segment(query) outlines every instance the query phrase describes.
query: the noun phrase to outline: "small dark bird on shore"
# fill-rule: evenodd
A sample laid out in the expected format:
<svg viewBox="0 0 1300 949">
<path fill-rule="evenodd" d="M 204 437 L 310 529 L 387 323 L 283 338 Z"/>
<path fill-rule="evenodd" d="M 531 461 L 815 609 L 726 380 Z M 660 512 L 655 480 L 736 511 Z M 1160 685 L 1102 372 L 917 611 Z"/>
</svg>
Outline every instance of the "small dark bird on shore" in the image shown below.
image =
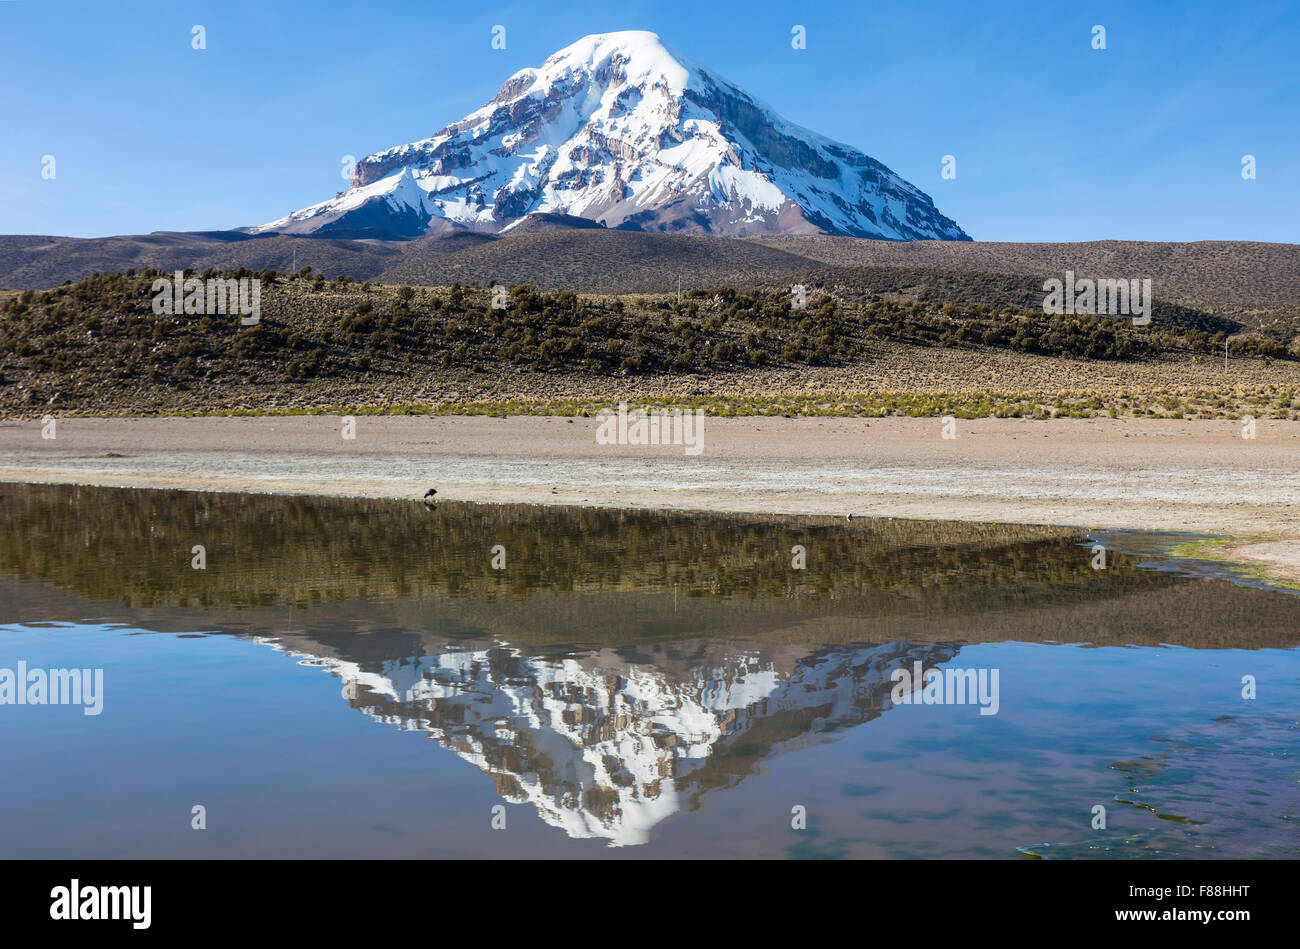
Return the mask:
<svg viewBox="0 0 1300 949">
<path fill-rule="evenodd" d="M 436 489 L 430 488 L 424 496 L 425 501 L 437 494 Z"/>
</svg>

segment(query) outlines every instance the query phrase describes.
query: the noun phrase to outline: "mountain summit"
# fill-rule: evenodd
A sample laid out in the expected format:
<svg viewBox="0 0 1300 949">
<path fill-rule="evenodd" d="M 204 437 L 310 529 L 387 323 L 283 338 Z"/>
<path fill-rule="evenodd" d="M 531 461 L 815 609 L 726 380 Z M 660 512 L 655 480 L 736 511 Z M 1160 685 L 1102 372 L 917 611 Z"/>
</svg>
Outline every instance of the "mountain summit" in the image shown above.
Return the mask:
<svg viewBox="0 0 1300 949">
<path fill-rule="evenodd" d="M 786 121 L 766 104 L 666 46 L 654 32 L 630 31 L 589 35 L 549 57 L 540 68 L 521 70 L 507 80 L 489 104 L 427 139 L 373 154 L 356 163 L 347 192 L 252 230 L 344 236 L 411 237 L 456 227 L 488 232 L 506 231 L 534 212 L 584 218 L 622 229 L 741 236 L 769 233 L 821 233 L 898 240 L 970 240 L 957 224 L 938 212 L 930 197 L 867 155 Z"/>
</svg>

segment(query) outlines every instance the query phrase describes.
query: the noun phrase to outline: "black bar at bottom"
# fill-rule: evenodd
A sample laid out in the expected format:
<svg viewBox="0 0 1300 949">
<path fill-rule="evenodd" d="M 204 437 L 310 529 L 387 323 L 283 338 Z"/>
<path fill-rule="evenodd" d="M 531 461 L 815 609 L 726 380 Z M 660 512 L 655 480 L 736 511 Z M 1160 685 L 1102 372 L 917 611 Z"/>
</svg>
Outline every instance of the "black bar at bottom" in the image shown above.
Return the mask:
<svg viewBox="0 0 1300 949">
<path fill-rule="evenodd" d="M 689 934 L 692 925 L 741 930 L 783 918 L 804 926 L 847 922 L 864 936 L 884 931 L 910 940 L 956 927 L 957 932 L 1024 933 L 1026 925 L 1051 927 L 1047 932 L 1202 930 L 1229 938 L 1254 923 L 1284 924 L 1294 920 L 1294 861 L 922 862 L 712 862 L 702 861 L 526 862 L 283 861 L 17 861 L 0 864 L 0 905 L 8 934 L 32 930 L 174 935 L 363 934 L 382 939 L 416 935 L 466 937 L 484 925 L 507 939 L 512 925 L 526 938 L 535 925 L 562 924 L 567 934 L 594 924 L 613 926 L 593 933 Z"/>
</svg>

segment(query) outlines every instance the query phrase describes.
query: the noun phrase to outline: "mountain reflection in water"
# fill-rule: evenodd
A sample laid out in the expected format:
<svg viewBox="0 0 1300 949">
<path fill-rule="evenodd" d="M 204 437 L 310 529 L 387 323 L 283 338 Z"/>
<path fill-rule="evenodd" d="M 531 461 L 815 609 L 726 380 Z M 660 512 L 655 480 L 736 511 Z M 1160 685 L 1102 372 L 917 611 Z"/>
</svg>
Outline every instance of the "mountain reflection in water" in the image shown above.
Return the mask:
<svg viewBox="0 0 1300 949">
<path fill-rule="evenodd" d="M 890 705 L 891 671 L 919 660 L 928 668 L 955 655 L 956 646 L 891 644 L 853 648 L 770 647 L 746 650 L 730 642 L 658 644 L 642 649 L 608 649 L 556 659 L 529 656 L 512 647 L 492 646 L 389 661 L 373 672 L 349 661 L 308 658 L 312 665 L 325 665 L 344 682 L 342 693 L 350 706 L 385 724 L 424 732 L 491 777 L 497 792 L 507 801 L 532 804 L 541 818 L 574 838 L 603 837 L 616 846 L 645 843 L 654 825 L 684 807 L 696 807 L 703 791 L 734 786 L 753 770 L 754 762 L 836 737 L 838 729 L 872 720 Z"/>
<path fill-rule="evenodd" d="M 74 779 L 41 796 L 13 781 L 0 796 L 0 833 L 20 855 L 207 855 L 276 855 L 278 827 L 302 820 L 295 842 L 346 855 L 399 853 L 424 838 L 441 853 L 541 853 L 546 844 L 488 831 L 481 797 L 522 806 L 566 839 L 628 852 L 892 856 L 1295 856 L 1280 828 L 1294 825 L 1296 768 L 1280 744 L 1294 743 L 1300 597 L 1225 579 L 1159 555 L 1159 535 L 1107 535 L 1107 569 L 1091 569 L 1093 537 L 1062 528 L 445 504 L 432 511 L 398 502 L 0 484 L 0 667 L 20 658 L 105 667 L 107 732 L 54 717 L 0 715 L 15 773 L 43 774 L 76 755 L 103 756 L 84 792 Z M 320 694 L 250 643 L 262 643 L 339 678 L 346 706 L 397 730 L 425 734 L 455 757 L 396 755 L 372 728 L 360 736 L 328 714 L 311 740 L 300 729 L 250 745 L 251 719 L 278 724 L 292 695 Z M 1000 667 L 1003 697 L 998 713 L 892 703 L 893 671 L 926 668 Z M 247 836 L 174 839 L 152 816 L 229 782 L 231 800 Z M 180 773 L 167 719 L 178 716 L 226 753 L 218 763 L 194 756 Z M 70 812 L 123 833 L 46 850 Z M 348 760 L 365 758 L 372 781 L 312 761 L 311 750 L 335 747 Z M 1096 801 L 1110 801 L 1117 833 L 1090 837 L 1086 818 Z M 1235 695 L 1243 671 L 1269 684 L 1256 706 L 1244 710 Z M 248 790 L 295 756 L 271 800 Z M 791 804 L 809 803 L 808 831 L 790 830 Z M 176 802 L 167 782 L 189 774 L 198 787 Z M 188 636 L 183 653 L 156 637 L 142 632 Z M 806 547 L 807 569 L 791 569 L 793 545 Z M 424 802 L 409 795 L 412 777 L 424 776 Z M 496 545 L 507 550 L 508 569 L 491 568 Z M 129 796 L 91 791 L 107 782 Z M 190 564 L 201 543 L 207 569 Z M 324 810 L 300 817 L 304 800 Z"/>
</svg>

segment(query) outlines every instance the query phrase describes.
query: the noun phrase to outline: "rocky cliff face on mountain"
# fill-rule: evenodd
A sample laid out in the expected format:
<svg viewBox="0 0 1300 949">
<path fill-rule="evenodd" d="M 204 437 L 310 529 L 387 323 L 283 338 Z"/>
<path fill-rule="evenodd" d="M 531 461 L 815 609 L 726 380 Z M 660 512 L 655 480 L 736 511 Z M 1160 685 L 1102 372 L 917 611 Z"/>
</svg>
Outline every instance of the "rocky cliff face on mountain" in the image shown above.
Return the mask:
<svg viewBox="0 0 1300 949">
<path fill-rule="evenodd" d="M 770 233 L 831 234 L 897 240 L 970 240 L 966 232 L 936 209 L 930 197 L 866 154 L 790 123 L 743 90 L 669 48 L 653 32 L 632 31 L 588 36 L 551 56 L 538 68 L 516 72 L 486 106 L 424 140 L 387 149 L 358 161 L 345 193 L 251 230 L 255 232 L 316 233 L 352 237 L 411 237 L 456 227 L 488 232 L 507 231 L 534 214 L 569 215 L 624 229 L 740 236 Z"/>
</svg>

